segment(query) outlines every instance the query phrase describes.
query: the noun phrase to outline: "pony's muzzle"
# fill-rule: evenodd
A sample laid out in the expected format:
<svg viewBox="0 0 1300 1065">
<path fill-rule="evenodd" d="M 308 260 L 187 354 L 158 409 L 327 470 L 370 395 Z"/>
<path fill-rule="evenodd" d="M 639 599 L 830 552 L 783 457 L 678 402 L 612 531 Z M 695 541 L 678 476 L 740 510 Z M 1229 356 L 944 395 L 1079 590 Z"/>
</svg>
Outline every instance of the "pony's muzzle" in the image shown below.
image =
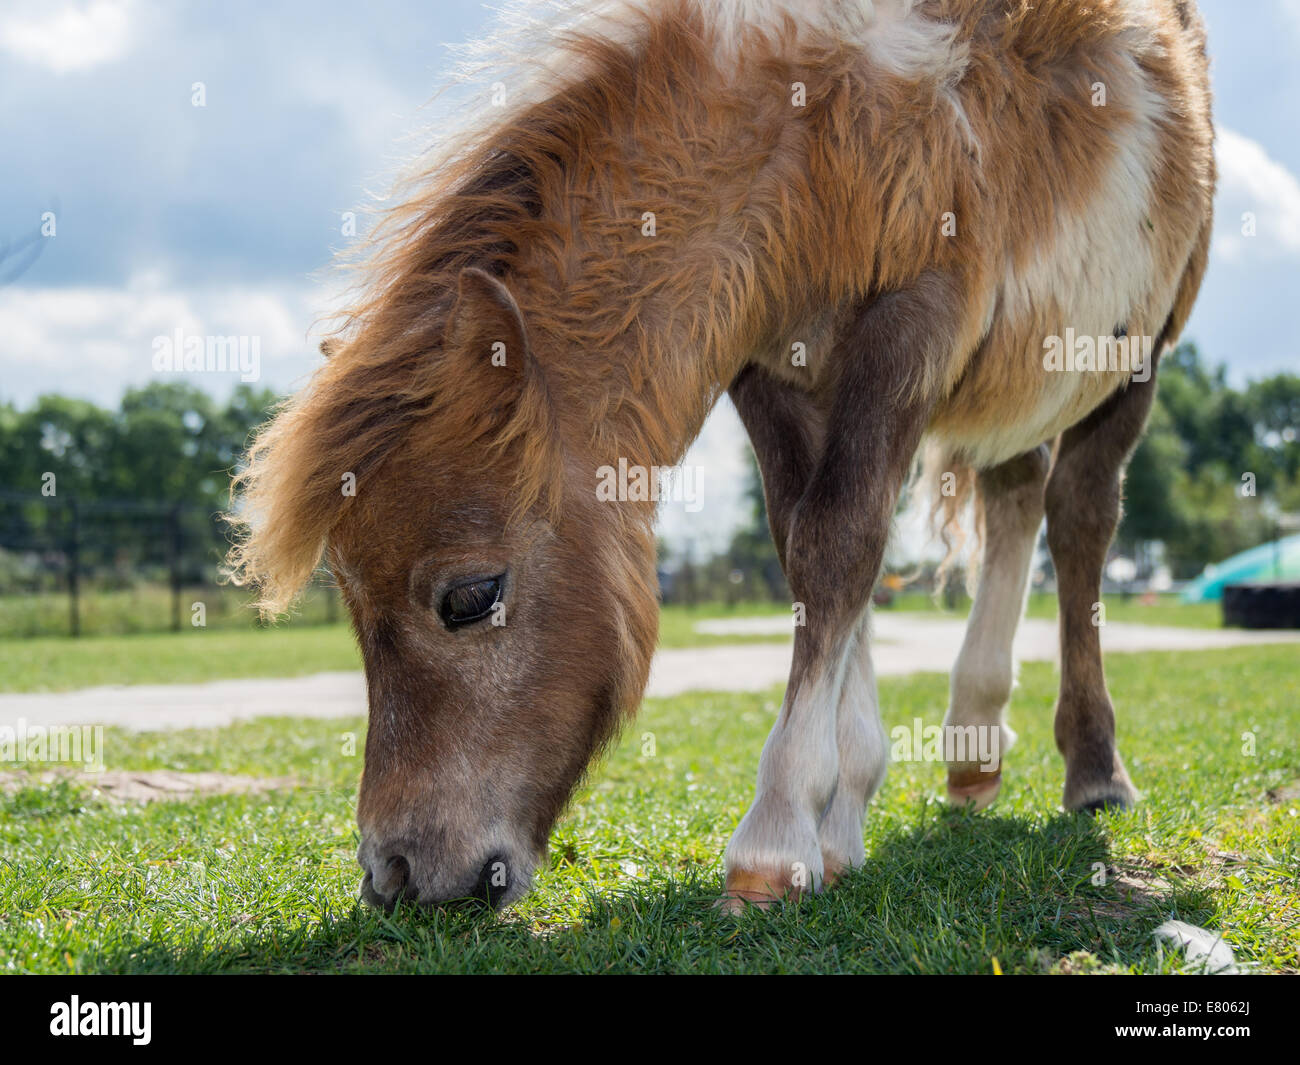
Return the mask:
<svg viewBox="0 0 1300 1065">
<path fill-rule="evenodd" d="M 380 848 L 368 848 L 364 844 L 358 854 L 358 861 L 365 873 L 360 888 L 361 899 L 371 906 L 391 912 L 399 902 L 412 902 L 430 906 L 485 905 L 497 910 L 504 905 L 519 880 L 511 871 L 507 856 L 499 853 L 491 855 L 475 873 L 465 878 L 463 889 L 440 892 L 421 891 L 412 872 L 412 863 L 404 854 L 387 852 Z"/>
</svg>

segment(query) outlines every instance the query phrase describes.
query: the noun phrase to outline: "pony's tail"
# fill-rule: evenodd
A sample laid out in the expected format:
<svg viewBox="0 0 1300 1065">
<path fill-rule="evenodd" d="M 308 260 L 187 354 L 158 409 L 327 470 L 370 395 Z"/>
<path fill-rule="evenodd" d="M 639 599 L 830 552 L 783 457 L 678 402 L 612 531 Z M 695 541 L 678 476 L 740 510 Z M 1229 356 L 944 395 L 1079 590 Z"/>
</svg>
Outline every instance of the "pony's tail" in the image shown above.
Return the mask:
<svg viewBox="0 0 1300 1065">
<path fill-rule="evenodd" d="M 972 595 L 977 573 L 979 549 L 983 531 L 982 513 L 977 501 L 975 469 L 950 450 L 932 441 L 925 448 L 922 455 L 917 487 L 930 495 L 929 531 L 943 543 L 945 554 L 936 571 L 933 595 L 937 599 L 942 595 L 958 562 L 969 547 L 970 560 L 966 567 L 966 589 Z M 968 520 L 972 508 L 974 521 Z"/>
</svg>

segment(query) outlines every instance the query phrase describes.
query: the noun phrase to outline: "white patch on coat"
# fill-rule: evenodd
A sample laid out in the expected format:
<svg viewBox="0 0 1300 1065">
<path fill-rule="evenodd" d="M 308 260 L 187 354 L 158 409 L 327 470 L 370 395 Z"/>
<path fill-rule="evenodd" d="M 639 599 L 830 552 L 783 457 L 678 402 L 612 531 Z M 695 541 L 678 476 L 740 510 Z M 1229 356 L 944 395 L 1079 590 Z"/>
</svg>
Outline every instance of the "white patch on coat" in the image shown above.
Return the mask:
<svg viewBox="0 0 1300 1065">
<path fill-rule="evenodd" d="M 823 879 L 822 828 L 835 854 L 855 864 L 861 860 L 861 810 L 885 771 L 885 739 L 880 722 L 867 646 L 869 619 L 865 612 L 841 638 L 837 648 L 820 671 L 805 678 L 787 715 L 784 707 L 763 748 L 759 763 L 755 800 L 728 843 L 724 857 L 726 870 L 740 869 L 788 879 L 800 872 L 806 877 L 805 890 L 819 890 Z M 847 752 L 852 762 L 843 766 L 840 761 L 840 714 L 846 699 L 866 710 L 862 723 L 844 722 L 854 734 Z M 847 787 L 838 811 L 834 802 L 841 777 Z M 834 812 L 836 819 L 828 826 L 825 818 Z M 854 848 L 850 833 L 858 835 Z"/>
<path fill-rule="evenodd" d="M 924 17 L 917 9 L 916 0 L 700 0 L 701 9 L 716 21 L 722 40 L 720 59 L 725 63 L 733 62 L 748 28 L 779 30 L 788 18 L 794 24 L 861 50 L 872 67 L 908 81 L 932 83 L 939 96 L 947 103 L 970 150 L 978 154 L 978 144 L 956 89 L 970 62 L 968 44 L 957 39 L 958 26 Z"/>
<path fill-rule="evenodd" d="M 1158 330 L 1173 303 L 1179 277 L 1158 277 L 1149 232 L 1153 174 L 1158 163 L 1159 127 L 1169 106 L 1150 84 L 1136 61 L 1140 51 L 1123 53 L 1124 76 L 1107 83 L 1112 102 L 1123 101 L 1133 119 L 1117 136 L 1107 176 L 1083 212 L 1059 215 L 1056 234 L 1033 262 L 1019 272 L 1009 263 L 1002 283 L 990 299 L 997 315 L 1013 323 L 1035 319 L 1038 307 L 1051 306 L 1066 308 L 1061 321 L 1049 324 L 1046 335 L 1063 337 L 1071 327 L 1077 337 L 1109 337 L 1121 325 L 1134 337 Z M 1046 377 L 1038 404 L 1020 417 L 976 438 L 963 437 L 960 430 L 944 434 L 946 444 L 961 451 L 978 469 L 996 465 L 1051 439 L 1078 419 L 1077 405 L 1091 396 L 1097 406 L 1099 377 L 1091 372 L 1048 372 L 1042 368 L 1045 336 L 1030 335 L 1027 352 L 991 353 L 1017 372 L 1041 372 Z M 1113 374 L 1115 388 L 1124 378 Z"/>
<path fill-rule="evenodd" d="M 974 136 L 955 89 L 965 72 L 969 60 L 967 43 L 956 39 L 957 26 L 927 18 L 917 10 L 917 0 L 696 0 L 698 8 L 718 30 L 718 65 L 723 71 L 733 67 L 749 30 L 780 31 L 788 20 L 807 33 L 831 37 L 861 51 L 874 67 L 907 80 L 934 82 L 974 151 Z M 664 5 L 658 0 L 549 0 L 511 0 L 503 5 L 488 37 L 452 48 L 459 63 L 459 82 L 478 86 L 478 101 L 455 101 L 456 128 L 478 129 L 496 87 L 504 92 L 510 114 L 582 80 L 589 73 L 560 42 L 577 34 L 600 38 L 633 49 L 649 15 Z"/>
<path fill-rule="evenodd" d="M 880 714 L 876 683 L 870 648 L 869 613 L 864 611 L 850 638 L 844 654 L 845 669 L 837 712 L 837 737 L 838 771 L 835 792 L 819 826 L 818 835 L 823 858 L 843 868 L 859 867 L 864 860 L 863 825 L 867 803 L 884 778 L 888 762 L 886 737 Z"/>
<path fill-rule="evenodd" d="M 778 30 L 788 18 L 797 25 L 863 49 L 877 67 L 907 80 L 934 79 L 946 85 L 954 84 L 964 73 L 968 58 L 966 45 L 955 40 L 957 29 L 954 25 L 930 19 L 917 11 L 916 0 L 698 0 L 702 11 L 714 18 L 725 40 L 740 41 L 748 27 Z"/>
</svg>

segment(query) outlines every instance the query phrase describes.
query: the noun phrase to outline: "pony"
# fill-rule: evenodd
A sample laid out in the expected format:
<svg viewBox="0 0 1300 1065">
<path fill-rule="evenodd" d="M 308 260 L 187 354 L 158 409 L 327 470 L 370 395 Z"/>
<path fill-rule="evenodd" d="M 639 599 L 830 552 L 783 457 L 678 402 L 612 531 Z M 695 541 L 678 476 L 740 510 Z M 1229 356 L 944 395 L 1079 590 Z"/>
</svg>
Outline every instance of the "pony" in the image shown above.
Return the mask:
<svg viewBox="0 0 1300 1065">
<path fill-rule="evenodd" d="M 470 128 L 421 165 L 373 231 L 360 290 L 310 382 L 259 433 L 235 482 L 233 580 L 258 587 L 264 612 L 283 613 L 323 559 L 337 578 L 364 657 L 370 719 L 357 809 L 363 898 L 378 906 L 475 898 L 501 908 L 524 894 L 576 782 L 640 703 L 658 631 L 653 500 L 598 493 L 602 470 L 675 467 L 724 391 L 738 410 L 760 465 L 773 540 L 801 615 L 784 702 L 759 758 L 755 798 L 726 847 L 723 904 L 737 909 L 824 890 L 864 861 L 864 816 L 888 762 L 870 654 L 869 606 L 898 499 L 917 467 L 948 534 L 973 507 L 981 548 L 978 589 L 952 682 L 945 726 L 994 734 L 996 759 L 954 748 L 946 759 L 949 800 L 982 808 L 994 801 L 1011 732 L 1002 722 L 1013 684 L 1012 646 L 1042 520 L 1059 587 L 1061 666 L 1054 735 L 1065 762 L 1063 807 L 1090 811 L 1137 800 L 1117 747 L 1093 609 L 1120 509 L 1122 472 L 1153 402 L 1155 363 L 1186 322 L 1206 265 L 1215 181 L 1204 28 L 1190 0 L 647 0 L 564 6 L 550 24 L 519 22 L 522 75 L 493 83 L 494 100 L 466 108 Z"/>
</svg>

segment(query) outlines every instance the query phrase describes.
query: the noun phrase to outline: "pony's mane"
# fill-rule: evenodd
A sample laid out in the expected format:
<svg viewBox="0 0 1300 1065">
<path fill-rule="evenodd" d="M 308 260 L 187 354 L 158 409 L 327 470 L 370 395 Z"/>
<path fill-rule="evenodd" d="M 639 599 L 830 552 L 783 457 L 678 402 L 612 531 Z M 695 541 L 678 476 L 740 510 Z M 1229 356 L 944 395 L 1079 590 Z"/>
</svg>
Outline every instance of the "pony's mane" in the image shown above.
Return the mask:
<svg viewBox="0 0 1300 1065">
<path fill-rule="evenodd" d="M 913 280 L 923 264 L 956 254 L 931 222 L 963 191 L 921 176 L 965 154 L 958 122 L 940 116 L 920 152 L 899 159 L 900 148 L 864 155 L 858 143 L 877 129 L 897 99 L 895 66 L 932 85 L 935 104 L 921 103 L 925 115 L 946 114 L 939 102 L 964 57 L 948 24 L 903 19 L 916 0 L 830 0 L 816 9 L 837 19 L 881 15 L 866 45 L 892 57 L 858 94 L 849 89 L 862 63 L 862 50 L 840 39 L 837 25 L 805 32 L 781 6 L 756 0 L 647 0 L 645 7 L 621 3 L 551 5 L 549 22 L 518 13 L 509 31 L 466 53 L 463 76 L 487 88 L 482 102 L 462 108 L 463 126 L 402 182 L 351 264 L 361 281 L 335 335 L 332 358 L 254 441 L 247 468 L 235 478 L 237 541 L 229 563 L 233 581 L 261 585 L 263 611 L 281 612 L 318 565 L 327 537 L 352 499 L 338 492 L 341 473 L 361 481 L 410 441 L 432 456 L 477 445 L 513 469 L 515 514 L 541 503 L 553 509 L 563 489 L 563 454 L 648 465 L 675 464 L 734 371 L 733 356 L 818 314 L 832 285 L 856 294 Z M 461 275 L 474 267 L 502 280 L 518 302 L 545 387 L 503 396 L 500 377 L 475 387 L 443 341 Z M 808 63 L 819 70 L 798 125 L 789 124 L 786 91 Z M 536 425 L 549 417 L 563 446 L 543 447 Z M 491 74 L 483 55 L 504 54 L 509 75 Z M 645 215 L 662 220 L 656 240 L 640 240 Z M 855 241 L 847 241 L 833 219 L 856 216 Z M 648 519 L 639 508 L 619 508 L 619 521 Z M 781 87 L 755 98 L 753 86 Z M 547 412 L 539 396 L 561 399 Z"/>
<path fill-rule="evenodd" d="M 328 360 L 254 437 L 245 467 L 232 482 L 233 544 L 226 573 L 232 583 L 258 585 L 263 614 L 284 613 L 320 563 L 327 536 L 354 498 L 339 491 L 341 475 L 352 474 L 358 486 L 407 440 L 417 422 L 429 447 L 441 439 L 465 447 L 480 444 L 489 456 L 508 456 L 516 475 L 514 513 L 558 504 L 562 474 L 556 454 L 536 442 L 537 402 L 504 403 L 468 386 L 461 367 L 442 350 L 460 273 L 473 266 L 507 281 L 520 265 L 522 248 L 568 253 L 567 235 L 558 221 L 542 219 L 540 189 L 557 184 L 572 148 L 558 95 L 611 69 L 628 71 L 631 44 L 665 14 L 621 3 L 583 4 L 510 4 L 495 35 L 462 49 L 456 85 L 486 85 L 477 103 L 459 106 L 463 127 L 443 135 L 434 154 L 408 168 L 355 252 L 341 256 L 340 265 L 354 277 L 350 298 L 321 348 Z M 691 4 L 664 0 L 686 20 L 699 19 Z M 561 323 L 528 321 L 542 330 L 564 332 Z M 612 326 L 626 330 L 629 323 L 622 309 Z M 652 418 L 636 419 L 649 433 L 656 433 Z M 620 395 L 618 403 L 637 405 L 636 395 Z M 600 123 L 594 111 L 575 120 Z M 505 87 L 506 107 L 492 99 Z M 590 330 L 576 342 L 601 340 Z M 629 451 L 660 447 L 655 439 Z M 588 419 L 588 432 L 603 431 Z M 474 124 L 486 113 L 496 120 Z"/>
</svg>

